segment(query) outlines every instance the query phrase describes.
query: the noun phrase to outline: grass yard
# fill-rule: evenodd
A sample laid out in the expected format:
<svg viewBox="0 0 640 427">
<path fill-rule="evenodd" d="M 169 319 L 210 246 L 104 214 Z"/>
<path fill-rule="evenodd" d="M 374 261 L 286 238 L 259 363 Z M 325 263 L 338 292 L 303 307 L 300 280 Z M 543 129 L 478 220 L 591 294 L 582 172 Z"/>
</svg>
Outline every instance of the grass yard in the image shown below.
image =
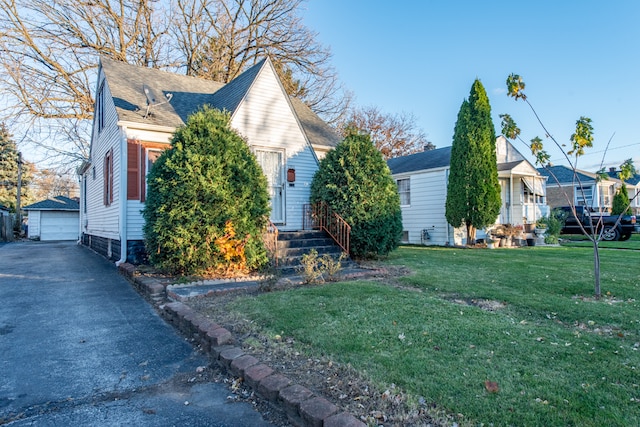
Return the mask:
<svg viewBox="0 0 640 427">
<path fill-rule="evenodd" d="M 610 242 L 606 241 L 602 241 L 599 243 L 599 247 L 604 248 L 631 249 L 640 250 L 640 234 L 632 234 L 631 238 L 626 241 L 614 241 Z M 562 235 L 561 238 L 565 241 L 561 244 L 564 246 L 592 247 L 592 243 L 583 235 Z"/>
<path fill-rule="evenodd" d="M 462 425 L 560 426 L 621 426 L 640 425 L 640 311 L 639 303 L 640 279 L 638 272 L 640 253 L 635 251 L 602 250 L 602 291 L 608 295 L 599 301 L 593 300 L 592 252 L 589 248 L 569 247 L 537 247 L 516 249 L 474 250 L 446 248 L 402 247 L 384 262 L 390 266 L 403 266 L 413 271 L 412 275 L 380 281 L 357 281 L 328 284 L 239 298 L 231 305 L 234 311 L 263 325 L 267 334 L 292 337 L 309 352 L 351 365 L 384 389 L 394 383 L 412 396 L 416 404 L 432 405 L 458 415 Z"/>
</svg>

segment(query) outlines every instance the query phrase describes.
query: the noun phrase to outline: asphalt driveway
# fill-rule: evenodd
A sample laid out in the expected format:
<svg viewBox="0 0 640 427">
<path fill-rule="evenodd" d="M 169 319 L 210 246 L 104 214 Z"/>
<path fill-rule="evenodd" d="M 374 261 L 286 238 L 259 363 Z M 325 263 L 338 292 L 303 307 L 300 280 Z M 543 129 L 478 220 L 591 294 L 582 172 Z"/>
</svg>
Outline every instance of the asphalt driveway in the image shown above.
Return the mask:
<svg viewBox="0 0 640 427">
<path fill-rule="evenodd" d="M 209 363 L 208 357 L 200 354 L 159 317 L 117 272 L 113 264 L 72 242 L 18 242 L 0 246 L 0 424 L 22 425 L 107 426 L 127 425 L 148 426 L 270 426 L 248 403 L 229 403 L 229 391 L 224 385 L 213 382 L 183 382 Z"/>
</svg>

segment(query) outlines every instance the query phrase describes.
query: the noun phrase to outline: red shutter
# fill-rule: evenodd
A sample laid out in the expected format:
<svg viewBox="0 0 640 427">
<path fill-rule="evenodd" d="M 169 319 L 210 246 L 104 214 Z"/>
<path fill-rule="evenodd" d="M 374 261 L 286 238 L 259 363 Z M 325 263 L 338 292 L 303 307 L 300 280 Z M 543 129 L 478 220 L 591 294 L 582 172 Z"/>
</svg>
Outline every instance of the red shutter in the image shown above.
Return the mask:
<svg viewBox="0 0 640 427">
<path fill-rule="evenodd" d="M 141 146 L 136 140 L 127 140 L 127 200 L 141 200 Z"/>
</svg>

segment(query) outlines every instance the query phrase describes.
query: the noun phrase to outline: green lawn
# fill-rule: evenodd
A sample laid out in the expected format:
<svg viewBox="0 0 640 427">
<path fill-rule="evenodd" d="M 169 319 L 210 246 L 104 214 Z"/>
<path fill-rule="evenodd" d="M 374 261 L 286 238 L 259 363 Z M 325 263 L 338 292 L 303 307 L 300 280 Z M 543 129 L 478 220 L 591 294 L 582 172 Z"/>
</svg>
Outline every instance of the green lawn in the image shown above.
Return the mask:
<svg viewBox="0 0 640 427">
<path fill-rule="evenodd" d="M 612 241 L 614 242 L 602 241 L 599 243 L 599 247 L 604 248 L 631 249 L 640 250 L 640 234 L 632 234 L 631 238 L 626 241 Z M 564 246 L 592 247 L 592 243 L 583 235 L 562 235 L 561 238 L 566 241 L 561 244 Z"/>
<path fill-rule="evenodd" d="M 602 250 L 602 291 L 608 295 L 598 302 L 593 299 L 592 251 L 588 248 L 564 247 L 538 247 L 514 249 L 478 250 L 439 248 L 405 247 L 398 250 L 385 262 L 389 265 L 404 266 L 414 271 L 412 275 L 380 282 L 370 281 L 345 282 L 270 293 L 237 299 L 231 308 L 265 326 L 267 333 L 293 337 L 310 351 L 351 365 L 382 387 L 395 383 L 415 398 L 464 416 L 467 425 L 563 426 L 640 425 L 640 309 L 637 300 L 640 290 L 639 251 Z M 490 392 L 484 387 L 487 380 L 498 384 L 498 392 Z M 492 312 L 478 306 L 484 302 L 491 302 Z"/>
</svg>

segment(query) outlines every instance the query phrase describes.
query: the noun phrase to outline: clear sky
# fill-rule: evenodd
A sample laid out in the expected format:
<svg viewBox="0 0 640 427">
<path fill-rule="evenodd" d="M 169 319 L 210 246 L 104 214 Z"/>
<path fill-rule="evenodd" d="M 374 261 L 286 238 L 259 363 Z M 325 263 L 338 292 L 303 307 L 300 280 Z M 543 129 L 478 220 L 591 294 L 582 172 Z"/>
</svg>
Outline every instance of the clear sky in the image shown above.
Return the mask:
<svg viewBox="0 0 640 427">
<path fill-rule="evenodd" d="M 357 106 L 378 106 L 385 113 L 413 112 L 420 127 L 438 148 L 451 145 L 457 113 L 475 78 L 480 78 L 489 96 L 497 134 L 501 134 L 499 114 L 509 113 L 520 127 L 525 141 L 544 134 L 527 105 L 506 96 L 506 79 L 511 72 L 521 75 L 527 85 L 525 92 L 551 134 L 561 143 L 568 143 L 580 116 L 591 117 L 594 129 L 594 147 L 579 162 L 578 168 L 596 171 L 600 164 L 608 141 L 613 135 L 604 166 L 615 166 L 632 157 L 640 170 L 640 1 L 550 0 L 497 1 L 459 0 L 307 0 L 303 14 L 305 24 L 318 34 L 319 41 L 330 47 L 333 54 L 332 63 L 345 86 L 355 94 Z M 543 140 L 554 164 L 567 164 L 549 138 Z M 516 148 L 531 160 L 530 151 L 521 142 L 515 142 Z"/>
</svg>

